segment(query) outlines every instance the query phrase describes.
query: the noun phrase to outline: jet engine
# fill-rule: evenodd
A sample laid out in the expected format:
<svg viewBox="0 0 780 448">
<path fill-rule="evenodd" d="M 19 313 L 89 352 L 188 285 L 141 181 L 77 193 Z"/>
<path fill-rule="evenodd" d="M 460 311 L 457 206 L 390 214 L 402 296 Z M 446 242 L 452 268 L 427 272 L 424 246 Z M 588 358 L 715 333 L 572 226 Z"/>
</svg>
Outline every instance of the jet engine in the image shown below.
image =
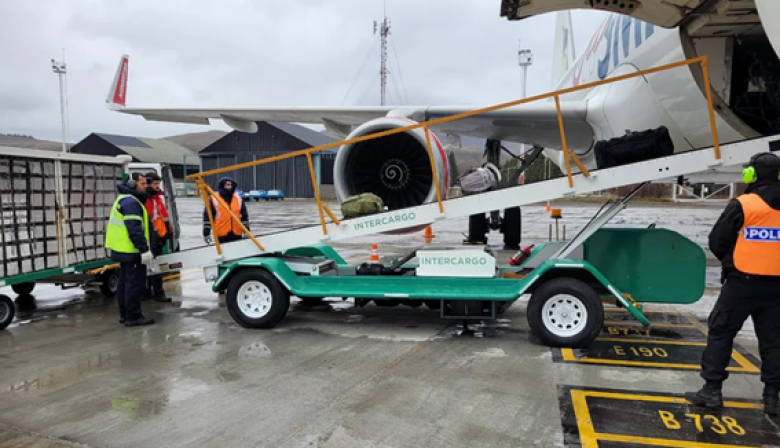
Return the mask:
<svg viewBox="0 0 780 448">
<path fill-rule="evenodd" d="M 373 193 L 381 198 L 388 210 L 402 209 L 436 201 L 436 190 L 428 152 L 425 132 L 421 127 L 414 130 L 341 146 L 334 162 L 334 185 L 337 198 L 341 202 L 351 196 L 363 193 Z M 398 117 L 383 117 L 366 122 L 352 131 L 346 138 L 347 140 L 415 124 L 414 120 Z M 447 156 L 440 141 L 433 132 L 429 132 L 435 168 L 442 199 L 445 199 L 450 183 L 450 173 Z"/>
</svg>

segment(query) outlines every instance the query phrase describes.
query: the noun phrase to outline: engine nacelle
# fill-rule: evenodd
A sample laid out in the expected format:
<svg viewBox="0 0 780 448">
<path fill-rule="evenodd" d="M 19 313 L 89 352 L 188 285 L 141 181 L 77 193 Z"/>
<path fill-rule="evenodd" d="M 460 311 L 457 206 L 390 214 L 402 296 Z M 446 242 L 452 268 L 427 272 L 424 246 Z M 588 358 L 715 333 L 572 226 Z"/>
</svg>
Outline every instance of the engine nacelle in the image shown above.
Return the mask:
<svg viewBox="0 0 780 448">
<path fill-rule="evenodd" d="M 341 145 L 334 163 L 334 186 L 337 197 L 340 202 L 351 196 L 364 193 L 373 193 L 381 198 L 388 210 L 402 209 L 436 201 L 436 190 L 427 147 L 425 131 L 421 128 L 414 130 L 351 144 Z M 450 172 L 447 155 L 442 144 L 433 132 L 429 132 L 435 168 L 442 199 L 446 198 L 450 183 Z M 366 122 L 351 132 L 346 139 L 350 139 L 416 124 L 414 120 L 398 117 L 383 117 Z"/>
</svg>

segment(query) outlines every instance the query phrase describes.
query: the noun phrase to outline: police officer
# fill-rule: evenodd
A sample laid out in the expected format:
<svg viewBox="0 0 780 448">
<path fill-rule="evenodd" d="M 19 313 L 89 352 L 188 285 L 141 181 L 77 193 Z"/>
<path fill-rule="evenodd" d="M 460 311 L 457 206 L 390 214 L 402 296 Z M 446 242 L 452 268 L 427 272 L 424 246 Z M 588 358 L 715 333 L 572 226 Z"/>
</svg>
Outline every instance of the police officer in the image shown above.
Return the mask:
<svg viewBox="0 0 780 448">
<path fill-rule="evenodd" d="M 722 263 L 722 291 L 709 317 L 708 341 L 701 362 L 701 376 L 707 382 L 699 392 L 686 394 L 686 398 L 696 405 L 719 408 L 723 406 L 722 383 L 728 376 L 726 369 L 730 362 L 734 339 L 748 317 L 752 317 L 759 344 L 761 360 L 761 380 L 764 384 L 763 396 L 765 414 L 777 416 L 780 391 L 780 158 L 770 152 L 753 156 L 743 172 L 743 181 L 749 185 L 745 193 L 729 203 L 712 230 L 709 239 L 710 250 Z"/>
<path fill-rule="evenodd" d="M 241 228 L 230 216 L 219 202 L 216 195 L 212 195 L 210 199 L 211 211 L 214 221 L 214 232 L 217 237 L 220 244 L 236 241 L 246 237 Z M 230 209 L 235 216 L 239 217 L 242 224 L 249 230 L 248 215 L 245 203 L 241 197 L 235 193 L 237 186 L 236 181 L 229 177 L 224 177 L 219 180 L 218 189 L 218 195 Z M 206 208 L 204 206 L 203 217 L 203 236 L 206 243 L 210 245 L 212 241 L 211 232 L 211 226 Z"/>
<path fill-rule="evenodd" d="M 150 229 L 150 220 L 145 206 L 147 182 L 145 176 L 139 173 L 133 173 L 125 184 L 117 184 L 119 195 L 112 207 L 106 234 L 105 247 L 111 251 L 111 259 L 120 264 L 117 296 L 120 318 L 119 322 L 128 327 L 153 324 L 154 320 L 143 316 L 140 301 L 145 291 L 147 265 L 151 264 L 153 257 L 151 250 Z"/>
</svg>

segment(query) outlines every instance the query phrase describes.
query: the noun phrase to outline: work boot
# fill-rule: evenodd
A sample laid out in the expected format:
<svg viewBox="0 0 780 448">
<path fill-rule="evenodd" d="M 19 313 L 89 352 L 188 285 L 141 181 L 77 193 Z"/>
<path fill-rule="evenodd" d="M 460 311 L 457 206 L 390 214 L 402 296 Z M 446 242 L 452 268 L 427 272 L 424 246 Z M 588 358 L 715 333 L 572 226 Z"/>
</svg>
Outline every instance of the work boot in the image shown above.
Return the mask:
<svg viewBox="0 0 780 448">
<path fill-rule="evenodd" d="M 694 394 L 690 392 L 685 394 L 685 399 L 697 406 L 702 406 L 710 408 L 721 408 L 723 405 L 723 400 L 721 388 L 719 383 L 715 383 L 707 382 L 704 387 Z"/>
<path fill-rule="evenodd" d="M 153 294 L 152 299 L 157 302 L 171 302 L 172 300 L 171 298 L 166 296 L 164 291 L 161 291 L 161 292 Z"/>
<path fill-rule="evenodd" d="M 764 403 L 764 410 L 765 414 L 772 416 L 778 416 L 778 405 L 780 393 L 780 389 L 776 386 L 765 386 L 763 395 Z"/>
<path fill-rule="evenodd" d="M 127 320 L 124 325 L 127 327 L 132 327 L 139 326 L 150 325 L 155 323 L 154 319 L 143 317 L 140 318 L 136 320 Z"/>
</svg>

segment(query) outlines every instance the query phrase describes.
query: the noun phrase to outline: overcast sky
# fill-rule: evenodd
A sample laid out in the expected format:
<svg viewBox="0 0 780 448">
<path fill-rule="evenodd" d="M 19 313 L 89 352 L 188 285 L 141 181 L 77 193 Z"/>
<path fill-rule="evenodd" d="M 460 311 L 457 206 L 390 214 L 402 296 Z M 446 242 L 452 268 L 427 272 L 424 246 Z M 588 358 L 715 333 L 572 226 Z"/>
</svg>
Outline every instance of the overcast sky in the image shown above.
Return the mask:
<svg viewBox="0 0 780 448">
<path fill-rule="evenodd" d="M 383 0 L 164 0 L 9 0 L 0 2 L 0 120 L 0 132 L 29 134 L 41 139 L 61 139 L 58 81 L 51 69 L 51 58 L 61 60 L 63 46 L 68 67 L 69 141 L 76 142 L 94 131 L 152 138 L 228 127 L 219 122 L 206 126 L 146 122 L 143 118 L 107 111 L 105 99 L 121 54 L 130 55 L 128 107 L 255 107 L 379 105 L 379 36 L 373 34 L 373 20 L 382 20 Z M 499 17 L 500 0 L 387 0 L 387 14 L 391 21 L 389 104 L 439 105 L 462 104 L 486 105 L 520 98 L 522 73 L 517 64 L 518 39 L 534 52 L 535 60 L 529 71 L 528 95 L 549 91 L 555 17 L 553 13 L 514 23 Z M 575 46 L 579 55 L 604 15 L 598 11 L 573 11 Z"/>
</svg>

